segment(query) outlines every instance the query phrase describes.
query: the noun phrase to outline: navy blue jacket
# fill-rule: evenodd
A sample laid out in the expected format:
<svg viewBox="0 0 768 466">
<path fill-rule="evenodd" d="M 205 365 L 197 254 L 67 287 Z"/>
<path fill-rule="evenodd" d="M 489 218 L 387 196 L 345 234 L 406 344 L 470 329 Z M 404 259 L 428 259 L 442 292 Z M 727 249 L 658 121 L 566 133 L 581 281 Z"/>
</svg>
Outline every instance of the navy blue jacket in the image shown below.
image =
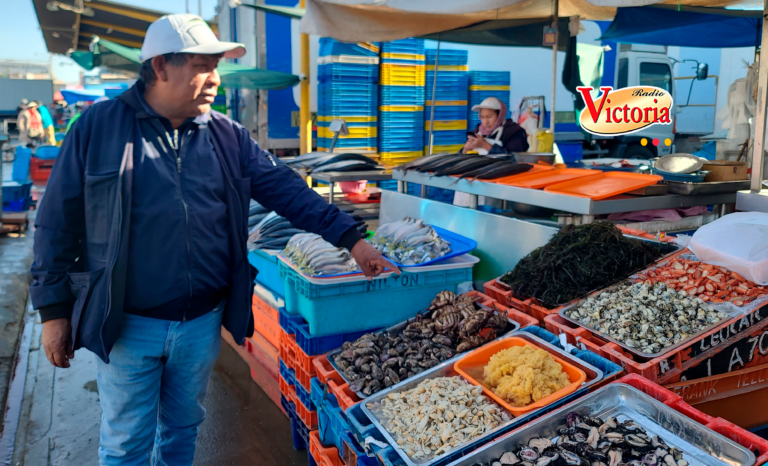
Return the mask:
<svg viewBox="0 0 768 466">
<path fill-rule="evenodd" d="M 88 348 L 108 364 L 110 351 L 118 337 L 123 322 L 132 215 L 133 159 L 142 150 L 137 145 L 139 119 L 152 118 L 142 107 L 138 98 L 138 84 L 122 94 L 119 98 L 94 105 L 80 117 L 66 137 L 52 173 L 36 219 L 35 260 L 32 269 L 33 282 L 30 291 L 32 301 L 44 320 L 61 317 L 70 317 L 75 349 Z M 360 238 L 353 219 L 328 204 L 288 167 L 257 145 L 243 127 L 216 112 L 211 112 L 210 139 L 226 180 L 225 198 L 231 262 L 228 293 L 223 325 L 240 345 L 254 332 L 251 305 L 253 280 L 256 272 L 248 263 L 246 246 L 248 205 L 250 197 L 288 219 L 298 228 L 317 233 L 333 244 L 349 248 Z M 146 256 L 162 256 L 164 252 L 144 244 Z"/>
</svg>

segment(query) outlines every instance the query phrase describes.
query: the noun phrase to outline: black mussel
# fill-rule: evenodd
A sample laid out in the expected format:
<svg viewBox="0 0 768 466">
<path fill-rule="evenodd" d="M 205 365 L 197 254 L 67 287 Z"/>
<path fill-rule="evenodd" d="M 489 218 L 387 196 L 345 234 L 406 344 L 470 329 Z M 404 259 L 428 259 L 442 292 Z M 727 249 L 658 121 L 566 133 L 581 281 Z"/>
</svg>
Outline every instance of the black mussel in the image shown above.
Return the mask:
<svg viewBox="0 0 768 466">
<path fill-rule="evenodd" d="M 553 442 L 549 439 L 545 438 L 532 438 L 528 443 L 528 447 L 536 449 L 540 454 L 544 452 L 549 447 L 553 446 Z"/>
<path fill-rule="evenodd" d="M 438 365 L 440 361 L 433 359 L 426 359 L 422 361 L 419 361 L 419 366 L 424 368 L 427 369 L 435 366 Z"/>
<path fill-rule="evenodd" d="M 582 418 L 582 422 L 590 426 L 591 427 L 597 427 L 599 428 L 603 423 L 603 422 L 600 418 L 591 416 L 583 416 Z"/>
<path fill-rule="evenodd" d="M 353 349 L 347 349 L 338 354 L 338 358 L 340 358 L 348 360 L 354 360 L 356 357 Z"/>
<path fill-rule="evenodd" d="M 600 435 L 597 428 L 596 427 L 592 427 L 588 436 L 586 442 L 593 448 L 595 448 L 600 438 Z"/>
<path fill-rule="evenodd" d="M 553 466 L 558 464 L 560 458 L 560 454 L 555 452 L 550 453 L 552 454 L 545 455 L 540 457 L 535 464 L 537 466 L 546 466 L 548 465 Z"/>
<path fill-rule="evenodd" d="M 371 365 L 369 364 L 362 364 L 360 368 L 361 372 L 366 373 L 370 373 L 371 371 Z"/>
<path fill-rule="evenodd" d="M 642 461 L 648 466 L 656 466 L 658 462 L 658 457 L 656 454 L 652 453 L 647 453 L 649 454 L 644 455 Z"/>
<path fill-rule="evenodd" d="M 663 439 L 661 439 L 658 435 L 654 435 L 651 440 L 651 442 L 654 447 L 661 448 L 666 450 L 670 450 L 670 449 Z"/>
<path fill-rule="evenodd" d="M 397 357 L 401 355 L 393 348 L 391 348 L 387 350 L 387 354 L 391 357 Z"/>
<path fill-rule="evenodd" d="M 609 466 L 617 466 L 620 462 L 621 464 L 623 454 L 621 450 L 612 449 L 608 453 L 609 462 Z"/>
<path fill-rule="evenodd" d="M 624 436 L 624 441 L 629 445 L 635 450 L 642 451 L 655 450 L 655 448 L 648 442 L 642 438 L 633 434 L 629 434 Z"/>
<path fill-rule="evenodd" d="M 363 363 L 363 358 L 361 357 L 357 357 L 359 358 L 355 359 L 355 363 L 354 364 L 356 368 L 360 368 L 361 367 Z"/>
<path fill-rule="evenodd" d="M 409 370 L 407 369 L 408 368 L 402 367 L 398 370 L 398 374 L 401 378 L 402 379 L 408 377 Z"/>
<path fill-rule="evenodd" d="M 400 378 L 399 376 L 394 370 L 390 369 L 386 369 L 385 372 L 385 377 L 389 378 L 393 383 L 394 384 L 396 384 L 400 382 Z"/>
<path fill-rule="evenodd" d="M 349 381 L 354 381 L 360 378 L 360 375 L 354 370 L 355 369 L 351 367 L 343 371 L 343 373 L 345 378 Z"/>
<path fill-rule="evenodd" d="M 560 455 L 562 459 L 566 465 L 582 465 L 582 459 L 576 454 L 570 451 L 560 451 Z"/>
<path fill-rule="evenodd" d="M 352 346 L 352 342 L 348 341 L 347 341 L 343 343 L 341 348 L 343 349 L 341 350 L 347 350 L 351 348 Z"/>
<path fill-rule="evenodd" d="M 422 368 L 418 366 L 414 366 L 416 367 L 413 367 L 412 371 L 416 374 L 423 372 L 425 369 Z"/>
<path fill-rule="evenodd" d="M 385 362 L 391 358 L 391 356 L 389 353 L 385 352 L 383 352 L 379 357 L 380 362 L 384 363 Z"/>
<path fill-rule="evenodd" d="M 411 370 L 409 372 L 408 370 L 406 377 L 409 378 L 415 376 L 417 373 L 415 371 Z"/>
<path fill-rule="evenodd" d="M 349 362 L 343 359 L 337 357 L 336 364 L 341 371 L 344 371 L 350 367 L 350 366 Z"/>
<path fill-rule="evenodd" d="M 388 376 L 385 376 L 384 379 L 384 387 L 387 388 L 391 387 L 392 386 L 395 384 Z"/>
<path fill-rule="evenodd" d="M 384 376 L 384 372 L 377 366 L 373 364 L 371 364 L 371 375 L 374 380 L 379 380 L 379 381 L 383 380 Z"/>
<path fill-rule="evenodd" d="M 395 368 L 402 364 L 403 360 L 402 358 L 398 357 L 393 357 L 383 363 L 381 367 L 384 371 L 391 368 Z"/>
<path fill-rule="evenodd" d="M 520 450 L 517 455 L 521 460 L 533 462 L 539 458 L 539 453 L 535 449 L 526 447 Z"/>
<path fill-rule="evenodd" d="M 621 428 L 628 432 L 641 431 L 642 433 L 642 429 L 640 425 L 631 420 L 626 420 L 620 424 Z"/>
<path fill-rule="evenodd" d="M 349 385 L 349 389 L 353 391 L 354 392 L 360 392 L 365 386 L 365 382 L 367 382 L 363 379 L 358 379 L 354 381 Z"/>
<path fill-rule="evenodd" d="M 437 335 L 433 337 L 432 336 L 432 341 L 435 343 L 441 344 L 447 346 L 451 346 L 452 342 L 450 338 L 444 335 Z"/>
<path fill-rule="evenodd" d="M 682 451 L 676 448 L 672 448 L 670 452 L 673 456 L 675 460 L 681 460 L 683 456 L 683 455 Z"/>
<path fill-rule="evenodd" d="M 572 434 L 571 433 L 570 437 L 573 441 L 581 443 L 582 442 L 587 442 L 588 436 L 586 435 L 582 432 L 576 432 Z"/>
<path fill-rule="evenodd" d="M 354 343 L 353 344 L 354 347 L 359 348 L 371 348 L 375 346 L 375 342 L 373 340 L 369 339 L 364 339 L 365 335 L 359 339 Z"/>
<path fill-rule="evenodd" d="M 582 422 L 582 417 L 579 413 L 575 412 L 571 412 L 567 414 L 566 420 L 568 427 L 573 427 Z"/>
<path fill-rule="evenodd" d="M 407 344 L 403 342 L 398 344 L 394 347 L 395 352 L 399 355 L 404 355 L 404 354 L 408 348 L 408 344 Z"/>
<path fill-rule="evenodd" d="M 677 466 L 677 463 L 674 458 L 670 453 L 663 458 L 663 464 L 666 466 Z"/>
<path fill-rule="evenodd" d="M 516 465 L 520 461 L 514 453 L 510 452 L 505 452 L 501 457 L 498 462 L 503 466 L 511 466 Z"/>
<path fill-rule="evenodd" d="M 601 439 L 607 440 L 613 442 L 613 443 L 622 442 L 624 441 L 624 436 L 622 433 L 616 432 L 612 432 L 604 434 L 601 438 Z"/>
</svg>

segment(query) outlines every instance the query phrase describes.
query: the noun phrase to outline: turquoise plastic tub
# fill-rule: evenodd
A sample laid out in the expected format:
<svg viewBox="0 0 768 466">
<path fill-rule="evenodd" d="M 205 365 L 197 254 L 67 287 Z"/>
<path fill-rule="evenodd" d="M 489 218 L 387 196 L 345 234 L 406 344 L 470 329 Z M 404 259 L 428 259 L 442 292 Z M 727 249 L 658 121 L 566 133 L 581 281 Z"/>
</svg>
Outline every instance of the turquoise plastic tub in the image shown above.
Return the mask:
<svg viewBox="0 0 768 466">
<path fill-rule="evenodd" d="M 251 265 L 255 267 L 258 271 L 256 279 L 257 282 L 284 300 L 285 292 L 284 285 L 279 275 L 277 264 L 278 260 L 276 255 L 269 254 L 261 250 L 255 250 L 248 253 L 248 259 Z"/>
<path fill-rule="evenodd" d="M 325 285 L 311 282 L 282 261 L 278 261 L 279 274 L 285 286 L 286 312 L 293 315 L 300 314 L 308 323 L 311 336 L 345 333 L 390 326 L 407 319 L 427 308 L 438 292 L 445 290 L 457 292 L 459 284 L 472 280 L 472 262 L 461 268 L 450 268 L 419 272 L 417 268 L 402 269 L 402 275 L 368 281 L 363 278 L 352 281 Z"/>
</svg>

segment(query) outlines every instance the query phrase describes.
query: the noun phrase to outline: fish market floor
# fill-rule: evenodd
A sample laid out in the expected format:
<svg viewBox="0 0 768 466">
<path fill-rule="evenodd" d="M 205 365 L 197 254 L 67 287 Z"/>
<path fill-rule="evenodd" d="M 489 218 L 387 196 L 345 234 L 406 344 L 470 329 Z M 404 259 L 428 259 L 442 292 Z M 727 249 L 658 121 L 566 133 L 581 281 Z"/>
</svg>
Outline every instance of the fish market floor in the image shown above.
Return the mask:
<svg viewBox="0 0 768 466">
<path fill-rule="evenodd" d="M 55 369 L 47 360 L 39 343 L 41 326 L 38 316 L 29 353 L 29 365 L 20 422 L 16 437 L 13 465 L 36 466 L 98 466 L 99 426 L 101 415 L 96 382 L 96 357 L 90 352 L 79 350 L 70 369 Z M 307 453 L 293 451 L 289 420 L 258 386 L 251 380 L 248 366 L 226 342 L 222 342 L 222 352 L 210 381 L 206 402 L 207 418 L 200 428 L 194 466 L 222 466 L 248 464 L 271 466 L 308 465 Z"/>
</svg>

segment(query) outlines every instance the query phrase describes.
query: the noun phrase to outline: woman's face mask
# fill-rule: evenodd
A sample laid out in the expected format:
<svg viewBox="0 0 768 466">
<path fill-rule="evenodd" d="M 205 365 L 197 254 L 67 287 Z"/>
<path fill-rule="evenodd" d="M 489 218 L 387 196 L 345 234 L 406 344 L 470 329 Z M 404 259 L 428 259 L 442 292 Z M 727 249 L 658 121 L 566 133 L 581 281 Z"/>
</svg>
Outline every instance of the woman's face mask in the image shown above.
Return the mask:
<svg viewBox="0 0 768 466">
<path fill-rule="evenodd" d="M 498 112 L 494 110 L 488 109 L 480 109 L 479 116 L 482 125 L 486 130 L 490 130 L 494 125 L 498 117 Z"/>
</svg>

